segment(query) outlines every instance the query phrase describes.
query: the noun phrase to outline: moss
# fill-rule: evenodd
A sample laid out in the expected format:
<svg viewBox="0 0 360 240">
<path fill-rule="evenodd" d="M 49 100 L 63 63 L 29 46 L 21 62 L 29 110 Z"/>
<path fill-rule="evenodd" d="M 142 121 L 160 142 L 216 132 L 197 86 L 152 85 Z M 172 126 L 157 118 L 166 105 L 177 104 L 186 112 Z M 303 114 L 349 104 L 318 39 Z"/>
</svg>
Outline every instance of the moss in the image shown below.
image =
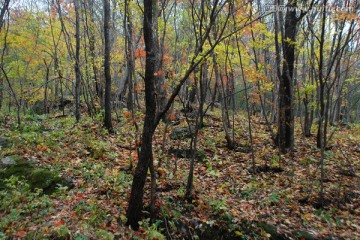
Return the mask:
<svg viewBox="0 0 360 240">
<path fill-rule="evenodd" d="M 52 171 L 40 168 L 35 168 L 31 162 L 25 160 L 18 157 L 13 157 L 16 163 L 17 164 L 7 166 L 4 168 L 0 169 L 0 190 L 4 188 L 3 181 L 11 177 L 12 175 L 24 178 L 28 181 L 32 190 L 37 189 L 35 188 L 43 189 L 45 194 L 51 194 L 57 189 L 58 185 L 66 186 L 70 188 L 72 187 L 72 183 L 66 179 L 60 176 L 57 171 Z"/>
<path fill-rule="evenodd" d="M 317 238 L 315 236 L 308 232 L 300 230 L 295 230 L 297 231 L 293 231 L 293 237 L 295 237 L 297 239 L 312 240 L 316 240 Z"/>
<path fill-rule="evenodd" d="M 73 187 L 72 186 L 71 182 L 60 176 L 58 172 L 44 169 L 34 169 L 29 178 L 29 182 L 32 189 L 40 188 L 44 190 L 44 193 L 49 194 L 55 192 L 59 185 L 66 186 L 69 188 Z"/>
<path fill-rule="evenodd" d="M 10 157 L 16 162 L 16 164 L 7 166 L 3 168 L 0 169 L 0 189 L 3 189 L 4 185 L 3 180 L 10 178 L 12 175 L 20 177 L 27 178 L 31 173 L 34 167 L 32 163 L 21 158 L 16 156 L 12 156 L 14 157 Z"/>
<path fill-rule="evenodd" d="M 36 169 L 34 170 L 33 170 L 29 178 L 29 181 L 33 189 L 38 188 L 44 189 L 50 186 L 54 181 L 57 177 L 56 174 L 48 170 L 40 169 Z"/>
<path fill-rule="evenodd" d="M 276 227 L 272 225 L 264 223 L 259 223 L 258 225 L 266 232 L 271 235 L 270 240 L 286 240 L 289 239 L 277 231 Z"/>
</svg>

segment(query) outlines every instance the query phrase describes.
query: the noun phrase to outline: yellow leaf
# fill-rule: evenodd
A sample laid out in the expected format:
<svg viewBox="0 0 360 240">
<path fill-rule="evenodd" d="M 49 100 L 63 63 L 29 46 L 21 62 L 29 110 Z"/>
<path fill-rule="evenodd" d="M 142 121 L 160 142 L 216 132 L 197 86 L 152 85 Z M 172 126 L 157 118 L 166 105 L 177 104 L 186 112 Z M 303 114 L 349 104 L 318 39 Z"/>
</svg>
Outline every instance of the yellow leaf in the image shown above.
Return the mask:
<svg viewBox="0 0 360 240">
<path fill-rule="evenodd" d="M 238 231 L 235 231 L 235 234 L 238 236 L 242 236 L 243 235 L 242 232 Z"/>
</svg>

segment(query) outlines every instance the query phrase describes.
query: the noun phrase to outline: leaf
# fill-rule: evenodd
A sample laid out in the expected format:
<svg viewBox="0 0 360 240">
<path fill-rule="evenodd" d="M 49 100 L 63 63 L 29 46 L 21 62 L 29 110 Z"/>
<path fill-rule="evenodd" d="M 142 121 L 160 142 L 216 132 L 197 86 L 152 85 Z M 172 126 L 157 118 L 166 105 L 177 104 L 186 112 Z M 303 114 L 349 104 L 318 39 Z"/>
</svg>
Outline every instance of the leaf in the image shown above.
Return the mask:
<svg viewBox="0 0 360 240">
<path fill-rule="evenodd" d="M 243 234 L 243 233 L 239 231 L 235 231 L 235 234 L 238 236 L 242 236 Z"/>
<path fill-rule="evenodd" d="M 160 70 L 156 72 L 155 71 L 154 76 L 159 76 L 163 75 L 163 72 L 164 71 Z"/>
<path fill-rule="evenodd" d="M 55 226 L 59 227 L 65 224 L 66 223 L 62 220 L 58 220 L 60 221 L 55 222 Z"/>
<path fill-rule="evenodd" d="M 17 236 L 21 238 L 24 238 L 26 236 L 26 232 L 24 231 L 19 231 L 18 233 L 17 231 Z"/>
</svg>

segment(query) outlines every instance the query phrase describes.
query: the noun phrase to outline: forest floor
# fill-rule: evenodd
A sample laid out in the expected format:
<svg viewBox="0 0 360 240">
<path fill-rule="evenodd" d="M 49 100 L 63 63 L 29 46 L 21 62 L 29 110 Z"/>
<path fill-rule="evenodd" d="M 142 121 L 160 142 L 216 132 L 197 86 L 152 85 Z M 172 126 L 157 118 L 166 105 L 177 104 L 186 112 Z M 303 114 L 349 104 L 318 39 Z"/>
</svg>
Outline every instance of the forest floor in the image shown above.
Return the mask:
<svg viewBox="0 0 360 240">
<path fill-rule="evenodd" d="M 246 116 L 239 114 L 235 115 L 234 134 L 237 145 L 236 150 L 228 150 L 222 128 L 220 111 L 216 110 L 204 118 L 205 127 L 199 131 L 199 150 L 206 156 L 195 163 L 194 182 L 194 200 L 188 203 L 184 198 L 190 160 L 168 153 L 168 149 L 188 149 L 190 140 L 170 140 L 169 135 L 176 126 L 168 126 L 164 149 L 162 145 L 165 125 L 161 123 L 156 132 L 153 145 L 155 166 L 161 161 L 157 186 L 157 206 L 159 211 L 155 222 L 150 222 L 146 210 L 139 231 L 134 231 L 125 226 L 127 203 L 129 197 L 133 170 L 127 171 L 131 161 L 136 167 L 137 153 L 134 147 L 138 141 L 135 128 L 128 112 L 119 113 L 114 135 L 110 135 L 102 127 L 101 117 L 93 119 L 84 116 L 77 125 L 73 117 L 26 116 L 21 132 L 16 127 L 16 117 L 0 114 L 0 137 L 5 137 L 10 144 L 0 148 L 0 159 L 9 156 L 20 156 L 48 169 L 54 169 L 72 178 L 75 186 L 71 189 L 61 188 L 51 195 L 44 195 L 39 192 L 32 192 L 23 181 L 12 181 L 0 193 L 0 239 L 164 239 L 360 239 L 360 124 L 355 124 L 335 127 L 325 155 L 325 204 L 320 209 L 318 204 L 320 184 L 320 150 L 316 148 L 316 137 L 303 138 L 300 128 L 296 128 L 294 152 L 287 154 L 279 154 L 278 149 L 274 147 L 264 121 L 255 116 L 252 117 L 254 153 L 257 170 L 253 171 Z M 145 194 L 145 210 L 149 207 L 149 178 Z M 180 126 L 186 126 L 183 114 L 180 118 Z M 136 119 L 139 124 L 142 120 L 141 115 Z"/>
</svg>

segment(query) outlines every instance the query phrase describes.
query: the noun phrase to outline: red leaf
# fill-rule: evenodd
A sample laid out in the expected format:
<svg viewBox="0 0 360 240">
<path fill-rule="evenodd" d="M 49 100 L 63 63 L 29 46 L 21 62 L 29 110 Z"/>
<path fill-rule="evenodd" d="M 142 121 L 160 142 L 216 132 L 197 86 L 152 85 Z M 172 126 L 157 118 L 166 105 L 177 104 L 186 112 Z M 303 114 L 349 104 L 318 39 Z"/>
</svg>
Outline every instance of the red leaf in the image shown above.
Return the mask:
<svg viewBox="0 0 360 240">
<path fill-rule="evenodd" d="M 58 220 L 60 221 L 55 222 L 55 226 L 59 227 L 65 224 L 66 223 L 62 220 Z"/>
<path fill-rule="evenodd" d="M 18 233 L 17 231 L 17 236 L 21 238 L 25 237 L 26 236 L 26 232 L 24 231 L 19 231 Z"/>
</svg>

